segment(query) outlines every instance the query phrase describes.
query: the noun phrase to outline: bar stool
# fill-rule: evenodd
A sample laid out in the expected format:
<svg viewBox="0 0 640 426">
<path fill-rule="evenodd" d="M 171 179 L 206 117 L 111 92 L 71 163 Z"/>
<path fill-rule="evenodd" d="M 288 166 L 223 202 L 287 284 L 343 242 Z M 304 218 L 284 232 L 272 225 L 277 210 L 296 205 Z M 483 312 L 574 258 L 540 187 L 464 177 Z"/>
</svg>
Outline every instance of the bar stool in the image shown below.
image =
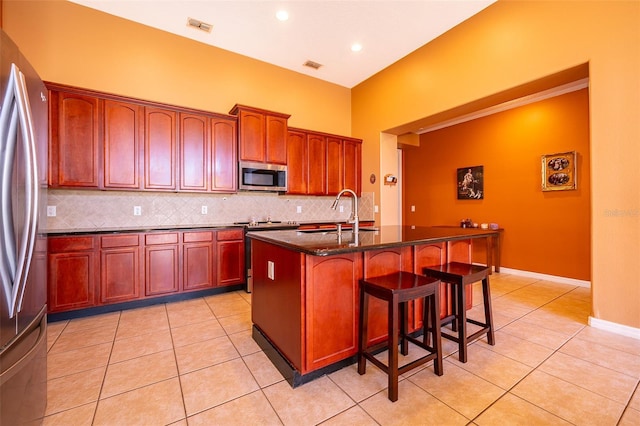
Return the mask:
<svg viewBox="0 0 640 426">
<path fill-rule="evenodd" d="M 407 272 L 399 272 L 393 274 L 360 280 L 359 348 L 358 353 L 358 374 L 363 375 L 366 371 L 366 360 L 370 361 L 388 375 L 388 398 L 394 403 L 398 398 L 398 376 L 433 359 L 434 361 L 434 372 L 440 377 L 443 373 L 442 348 L 441 342 L 440 309 L 439 292 L 440 284 L 439 280 Z M 388 302 L 388 337 L 386 341 L 368 347 L 368 311 L 369 295 Z M 408 301 L 424 298 L 423 321 L 423 341 L 419 340 L 410 335 L 408 329 Z M 428 354 L 403 366 L 398 367 L 398 351 L 400 337 L 401 353 L 407 355 L 409 341 L 428 351 Z M 383 348 L 388 348 L 388 364 L 386 365 L 373 356 Z M 433 346 L 429 345 L 429 337 L 433 337 Z"/>
<path fill-rule="evenodd" d="M 457 332 L 456 336 L 443 332 L 441 336 L 459 344 L 459 360 L 463 363 L 467 363 L 467 345 L 486 334 L 489 345 L 495 345 L 494 327 L 492 314 L 489 281 L 490 271 L 488 267 L 458 262 L 452 262 L 423 268 L 424 275 L 452 285 L 454 296 L 452 303 L 452 315 L 446 317 L 441 320 L 442 326 L 452 322 L 452 331 Z M 482 288 L 485 320 L 482 322 L 466 317 L 466 286 L 482 280 Z M 467 322 L 481 327 L 481 329 L 467 336 Z"/>
</svg>

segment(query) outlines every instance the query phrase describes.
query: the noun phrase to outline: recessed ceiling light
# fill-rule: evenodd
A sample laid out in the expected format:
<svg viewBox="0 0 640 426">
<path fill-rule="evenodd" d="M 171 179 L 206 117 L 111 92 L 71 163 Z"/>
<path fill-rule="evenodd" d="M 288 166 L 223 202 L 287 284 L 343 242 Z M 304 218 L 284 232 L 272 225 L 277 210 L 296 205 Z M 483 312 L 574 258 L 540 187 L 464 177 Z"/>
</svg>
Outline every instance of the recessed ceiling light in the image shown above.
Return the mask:
<svg viewBox="0 0 640 426">
<path fill-rule="evenodd" d="M 354 52 L 358 52 L 362 50 L 362 45 L 358 43 L 354 43 L 353 45 L 352 43 L 351 50 Z"/>
<path fill-rule="evenodd" d="M 277 19 L 281 21 L 287 21 L 289 17 L 289 15 L 287 11 L 285 10 L 281 10 L 276 13 L 276 15 Z"/>
</svg>

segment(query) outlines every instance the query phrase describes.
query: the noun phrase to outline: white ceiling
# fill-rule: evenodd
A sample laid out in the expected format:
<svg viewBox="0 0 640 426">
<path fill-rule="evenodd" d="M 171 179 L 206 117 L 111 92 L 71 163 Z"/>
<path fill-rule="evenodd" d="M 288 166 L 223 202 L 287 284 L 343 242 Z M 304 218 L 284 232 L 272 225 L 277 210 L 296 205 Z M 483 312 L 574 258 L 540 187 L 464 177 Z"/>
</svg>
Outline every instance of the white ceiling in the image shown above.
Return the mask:
<svg viewBox="0 0 640 426">
<path fill-rule="evenodd" d="M 69 0 L 101 11 L 298 72 L 349 88 L 358 84 L 492 4 L 495 0 L 274 0 Z M 214 25 L 212 31 L 208 33 L 186 26 L 189 17 Z M 275 13 L 285 8 L 290 16 L 287 22 L 277 21 Z M 307 59 L 322 64 L 318 70 L 303 66 Z M 360 52 L 352 52 L 350 46 L 356 42 L 364 46 Z"/>
</svg>

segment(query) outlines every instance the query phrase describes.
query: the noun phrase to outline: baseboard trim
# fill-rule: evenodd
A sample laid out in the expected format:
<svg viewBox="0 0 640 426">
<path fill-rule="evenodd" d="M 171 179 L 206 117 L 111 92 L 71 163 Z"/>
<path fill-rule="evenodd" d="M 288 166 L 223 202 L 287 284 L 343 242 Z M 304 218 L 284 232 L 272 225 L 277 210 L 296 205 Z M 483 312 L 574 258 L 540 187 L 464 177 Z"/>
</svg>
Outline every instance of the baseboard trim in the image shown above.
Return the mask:
<svg viewBox="0 0 640 426">
<path fill-rule="evenodd" d="M 592 286 L 590 281 L 581 280 L 570 278 L 551 275 L 527 271 L 501 267 L 500 269 L 500 273 L 518 275 L 516 276 L 521 276 L 540 279 L 559 283 L 572 285 L 589 288 Z"/>
<path fill-rule="evenodd" d="M 640 340 L 640 329 L 596 318 L 590 316 L 588 320 L 589 325 L 595 328 L 621 335 L 629 337 Z"/>
</svg>

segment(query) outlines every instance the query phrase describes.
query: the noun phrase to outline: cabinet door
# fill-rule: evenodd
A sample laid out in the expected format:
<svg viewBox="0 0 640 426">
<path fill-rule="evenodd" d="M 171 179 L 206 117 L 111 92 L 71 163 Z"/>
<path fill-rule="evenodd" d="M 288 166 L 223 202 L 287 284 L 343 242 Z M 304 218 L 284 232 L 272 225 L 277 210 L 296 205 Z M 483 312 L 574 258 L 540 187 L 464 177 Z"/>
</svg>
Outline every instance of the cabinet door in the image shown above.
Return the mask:
<svg viewBox="0 0 640 426">
<path fill-rule="evenodd" d="M 252 111 L 246 111 L 242 110 L 239 114 L 240 138 L 239 143 L 240 159 L 244 161 L 251 161 L 264 162 L 266 157 L 265 152 L 265 116 L 260 113 Z"/>
<path fill-rule="evenodd" d="M 140 253 L 139 234 L 127 234 L 123 235 L 105 236 L 101 237 L 100 292 L 100 300 L 102 304 L 121 302 L 138 299 L 140 295 Z"/>
<path fill-rule="evenodd" d="M 213 264 L 215 257 L 213 231 L 205 231 L 201 232 L 183 232 L 183 286 L 184 290 L 193 290 L 213 287 L 216 283 L 214 274 L 215 270 Z"/>
<path fill-rule="evenodd" d="M 180 138 L 179 142 L 180 148 L 180 189 L 192 191 L 208 191 L 208 185 L 209 163 L 208 163 L 210 144 L 210 133 L 209 120 L 208 116 L 180 113 Z"/>
<path fill-rule="evenodd" d="M 304 295 L 306 310 L 306 335 L 304 339 L 306 346 L 306 358 L 305 371 L 312 371 L 356 354 L 358 349 L 359 281 L 362 277 L 362 253 L 352 253 L 325 257 L 317 256 L 306 256 L 306 291 Z M 327 283 L 331 283 L 331 291 L 327 291 Z"/>
<path fill-rule="evenodd" d="M 180 290 L 179 281 L 179 254 L 178 233 L 160 233 L 158 234 L 147 234 L 145 237 L 146 244 L 145 249 L 145 295 L 152 296 L 178 292 Z"/>
<path fill-rule="evenodd" d="M 239 229 L 217 231 L 217 284 L 221 286 L 245 283 L 245 266 L 243 230 Z"/>
<path fill-rule="evenodd" d="M 145 108 L 145 134 L 144 157 L 144 189 L 153 189 L 176 190 L 176 115 L 175 111 L 157 108 Z"/>
<path fill-rule="evenodd" d="M 105 100 L 104 107 L 104 188 L 121 188 L 136 189 L 140 188 L 139 175 L 139 163 L 140 152 L 142 107 L 129 103 Z"/>
<path fill-rule="evenodd" d="M 307 183 L 308 179 L 307 168 L 308 163 L 307 148 L 307 136 L 305 132 L 289 131 L 288 133 L 287 152 L 288 194 L 307 194 Z"/>
<path fill-rule="evenodd" d="M 350 140 L 343 140 L 343 147 L 344 171 L 344 188 L 348 188 L 354 190 L 359 197 L 361 193 L 361 142 Z"/>
<path fill-rule="evenodd" d="M 58 312 L 96 306 L 97 268 L 98 260 L 96 250 L 95 239 L 91 237 L 55 237 L 49 239 L 48 244 L 49 253 L 48 258 L 48 312 Z"/>
<path fill-rule="evenodd" d="M 307 138 L 308 154 L 308 194 L 315 195 L 322 195 L 326 194 L 326 185 L 327 181 L 326 172 L 327 171 L 326 164 L 327 147 L 326 136 L 315 134 L 308 134 Z"/>
<path fill-rule="evenodd" d="M 237 142 L 236 137 L 236 121 L 231 119 L 211 118 L 211 190 L 217 192 L 235 192 L 237 188 L 237 172 L 238 174 L 236 147 Z"/>
<path fill-rule="evenodd" d="M 396 247 L 367 251 L 363 253 L 364 267 L 364 278 L 380 276 L 400 271 L 412 272 L 413 268 L 412 250 L 411 247 Z M 369 301 L 368 324 L 368 330 L 369 344 L 376 344 L 386 339 L 388 334 L 388 304 L 382 300 L 371 297 Z"/>
<path fill-rule="evenodd" d="M 100 130 L 101 102 L 95 97 L 52 91 L 50 95 L 51 121 L 50 161 L 49 181 L 50 187 L 71 187 L 100 188 L 100 178 L 99 167 L 101 155 L 100 142 Z"/>
<path fill-rule="evenodd" d="M 282 117 L 266 115 L 265 121 L 266 123 L 266 151 L 265 162 L 279 164 L 287 164 L 287 132 L 288 134 L 287 118 Z"/>
<path fill-rule="evenodd" d="M 336 195 L 339 191 L 343 189 L 343 144 L 341 139 L 333 137 L 327 137 L 327 195 Z"/>
</svg>

